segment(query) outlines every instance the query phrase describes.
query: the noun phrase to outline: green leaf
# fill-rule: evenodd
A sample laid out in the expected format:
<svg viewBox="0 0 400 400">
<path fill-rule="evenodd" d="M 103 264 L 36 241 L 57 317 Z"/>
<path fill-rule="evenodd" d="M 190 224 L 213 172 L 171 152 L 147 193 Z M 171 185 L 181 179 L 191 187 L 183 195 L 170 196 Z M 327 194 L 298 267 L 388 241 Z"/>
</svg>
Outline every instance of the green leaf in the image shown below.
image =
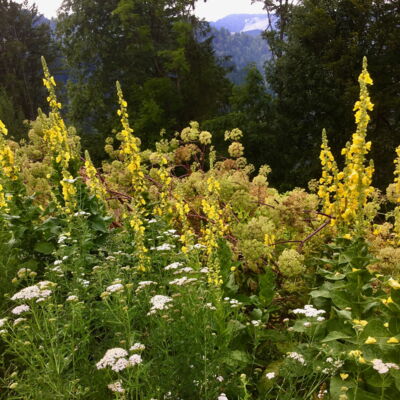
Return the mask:
<svg viewBox="0 0 400 400">
<path fill-rule="evenodd" d="M 343 291 L 339 291 L 337 292 L 333 292 L 331 296 L 333 303 L 338 307 L 343 309 L 348 307 L 352 308 L 354 306 L 352 300 L 348 292 Z"/>
<path fill-rule="evenodd" d="M 267 269 L 267 271 L 263 274 L 259 276 L 259 297 L 261 302 L 264 307 L 267 307 L 272 301 L 274 297 L 275 293 L 275 276 L 272 270 L 273 269 Z"/>
<path fill-rule="evenodd" d="M 350 336 L 345 333 L 338 331 L 332 331 L 320 342 L 324 343 L 340 339 L 348 339 L 352 337 Z"/>
<path fill-rule="evenodd" d="M 34 250 L 37 252 L 48 255 L 52 253 L 53 252 L 55 248 L 53 244 L 49 242 L 40 242 L 35 245 Z"/>
<path fill-rule="evenodd" d="M 227 365 L 234 368 L 239 366 L 243 369 L 247 363 L 248 365 L 251 361 L 251 358 L 246 352 L 238 350 L 233 350 L 235 351 L 230 352 L 227 356 L 223 358 L 223 362 Z"/>
<path fill-rule="evenodd" d="M 319 290 L 315 290 L 310 292 L 311 297 L 316 298 L 318 297 L 331 298 L 331 295 L 329 290 L 325 289 L 321 289 Z"/>
</svg>

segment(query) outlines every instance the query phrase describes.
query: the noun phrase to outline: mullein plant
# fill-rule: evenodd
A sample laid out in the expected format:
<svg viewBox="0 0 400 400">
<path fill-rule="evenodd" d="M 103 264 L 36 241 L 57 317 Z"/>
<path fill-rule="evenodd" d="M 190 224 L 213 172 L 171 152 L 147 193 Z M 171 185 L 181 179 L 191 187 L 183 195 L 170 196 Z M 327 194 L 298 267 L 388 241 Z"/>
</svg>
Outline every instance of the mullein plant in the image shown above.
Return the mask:
<svg viewBox="0 0 400 400">
<path fill-rule="evenodd" d="M 395 174 L 394 183 L 394 190 L 396 206 L 393 212 L 394 218 L 394 229 L 395 241 L 398 246 L 400 243 L 400 145 L 396 149 L 397 156 L 394 162 L 395 166 L 394 176 Z"/>
<path fill-rule="evenodd" d="M 0 175 L 0 209 L 7 210 L 8 208 L 7 203 L 12 197 L 12 193 L 6 193 L 6 190 L 9 189 L 10 184 L 18 179 L 18 175 L 19 169 L 15 162 L 15 156 L 14 152 L 6 141 L 5 137 L 7 136 L 8 130 L 4 124 L 0 119 L 0 168 L 1 166 Z"/>
<path fill-rule="evenodd" d="M 210 176 L 207 181 L 207 186 L 206 195 L 202 202 L 202 210 L 207 219 L 207 223 L 204 224 L 201 230 L 202 232 L 202 236 L 201 243 L 205 246 L 205 250 L 208 260 L 208 266 L 209 270 L 208 279 L 209 283 L 218 287 L 223 284 L 220 268 L 220 264 L 216 253 L 218 246 L 219 239 L 223 238 L 224 234 L 228 231 L 229 224 L 225 217 L 226 216 L 225 212 L 229 213 L 229 206 L 226 206 L 224 211 L 220 206 L 219 202 L 220 186 L 219 182 L 212 176 Z"/>
<path fill-rule="evenodd" d="M 124 99 L 122 90 L 119 82 L 116 83 L 119 106 L 117 113 L 120 118 L 122 129 L 117 136 L 121 143 L 119 153 L 122 158 L 127 170 L 130 174 L 131 184 L 134 191 L 130 205 L 129 213 L 124 213 L 134 234 L 136 252 L 138 259 L 137 269 L 144 272 L 149 266 L 148 250 L 145 244 L 145 230 L 144 219 L 147 215 L 145 196 L 146 188 L 146 183 L 142 165 L 142 161 L 140 153 L 140 140 L 133 135 L 133 129 L 130 127 L 127 109 L 128 104 Z"/>
<path fill-rule="evenodd" d="M 337 226 L 340 231 L 348 231 L 350 227 L 356 232 L 361 233 L 367 222 L 366 207 L 375 189 L 371 186 L 374 169 L 374 165 L 372 160 L 367 164 L 367 155 L 371 148 L 371 142 L 366 140 L 367 130 L 370 119 L 368 112 L 374 109 L 368 91 L 368 85 L 374 84 L 367 70 L 367 60 L 364 56 L 363 63 L 363 68 L 358 80 L 360 87 L 360 98 L 355 104 L 354 109 L 355 113 L 356 131 L 352 136 L 352 141 L 347 143 L 341 154 L 345 156 L 345 165 L 343 171 L 339 172 L 336 163 L 328 145 L 325 130 L 323 134 L 323 140 L 320 157 L 323 170 L 320 182 L 318 194 L 321 199 L 323 212 L 329 214 L 332 218 L 332 224 Z"/>
<path fill-rule="evenodd" d="M 76 164 L 79 159 L 79 151 L 74 141 L 70 136 L 70 134 L 60 113 L 61 103 L 58 102 L 55 91 L 56 83 L 53 76 L 51 76 L 45 60 L 42 56 L 42 61 L 44 73 L 43 83 L 48 91 L 48 95 L 47 100 L 50 107 L 49 118 L 49 124 L 44 130 L 43 139 L 47 146 L 52 158 L 54 167 L 53 173 L 56 177 L 61 178 L 59 182 L 64 203 L 64 211 L 68 214 L 73 213 L 77 207 L 77 190 L 74 184 L 76 180 L 72 174 L 76 174 Z"/>
</svg>

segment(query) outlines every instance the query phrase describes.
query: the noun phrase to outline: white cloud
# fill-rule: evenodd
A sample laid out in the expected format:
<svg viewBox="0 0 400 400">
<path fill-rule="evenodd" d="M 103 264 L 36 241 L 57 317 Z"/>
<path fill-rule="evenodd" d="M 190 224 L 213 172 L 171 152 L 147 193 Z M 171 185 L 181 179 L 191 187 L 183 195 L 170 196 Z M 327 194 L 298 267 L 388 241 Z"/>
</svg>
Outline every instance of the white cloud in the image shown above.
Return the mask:
<svg viewBox="0 0 400 400">
<path fill-rule="evenodd" d="M 209 21 L 215 21 L 226 16 L 230 14 L 251 14 L 266 13 L 263 9 L 263 2 L 259 2 L 252 4 L 251 0 L 208 0 L 205 4 L 203 0 L 198 0 L 196 4 L 195 14 L 200 18 L 204 18 Z"/>
<path fill-rule="evenodd" d="M 195 13 L 198 17 L 203 18 L 209 21 L 215 21 L 230 14 L 236 14 L 245 13 L 252 14 L 263 13 L 262 2 L 251 3 L 251 0 L 207 0 L 207 3 L 202 0 L 198 0 L 196 3 Z M 62 2 L 62 0 L 29 0 L 29 5 L 34 3 L 38 6 L 39 13 L 43 13 L 47 18 L 56 17 L 56 13 Z M 16 0 L 18 2 L 22 4 L 23 0 Z"/>
<path fill-rule="evenodd" d="M 28 2 L 30 6 L 31 5 L 35 3 L 37 7 L 40 14 L 43 14 L 48 18 L 56 17 L 57 13 L 57 9 L 61 6 L 62 0 L 29 0 Z M 23 3 L 23 0 L 14 0 L 19 3 Z"/>
</svg>

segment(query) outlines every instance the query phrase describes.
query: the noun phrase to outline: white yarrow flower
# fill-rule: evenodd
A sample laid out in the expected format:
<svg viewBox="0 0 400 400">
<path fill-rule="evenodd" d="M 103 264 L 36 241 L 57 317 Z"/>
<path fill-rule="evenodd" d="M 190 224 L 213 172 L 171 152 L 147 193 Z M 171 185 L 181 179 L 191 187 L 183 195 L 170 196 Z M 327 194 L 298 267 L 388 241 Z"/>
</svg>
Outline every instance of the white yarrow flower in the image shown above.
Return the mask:
<svg viewBox="0 0 400 400">
<path fill-rule="evenodd" d="M 165 267 L 164 266 L 164 270 L 173 270 L 178 268 L 184 265 L 183 264 L 182 262 L 175 262 L 170 264 Z"/>
<path fill-rule="evenodd" d="M 11 310 L 12 314 L 16 315 L 20 315 L 21 313 L 26 312 L 30 310 L 30 307 L 27 305 L 23 304 L 23 305 L 18 306 Z"/>
<path fill-rule="evenodd" d="M 122 387 L 122 383 L 121 381 L 117 381 L 113 383 L 112 383 L 107 386 L 111 391 L 120 393 L 124 393 L 125 391 L 126 390 Z"/>
<path fill-rule="evenodd" d="M 276 374 L 275 376 L 275 372 L 270 372 L 266 374 L 266 378 L 270 380 L 274 378 L 275 378 Z"/>
<path fill-rule="evenodd" d="M 132 346 L 131 346 L 129 350 L 132 351 L 141 351 L 145 350 L 145 345 L 140 343 L 136 343 Z"/>
<path fill-rule="evenodd" d="M 218 397 L 218 399 L 216 400 L 228 400 L 227 395 L 226 397 L 225 393 L 221 393 Z"/>
<path fill-rule="evenodd" d="M 118 283 L 111 285 L 106 288 L 106 291 L 110 293 L 118 292 L 123 290 L 124 288 L 124 286 L 122 284 Z"/>
</svg>

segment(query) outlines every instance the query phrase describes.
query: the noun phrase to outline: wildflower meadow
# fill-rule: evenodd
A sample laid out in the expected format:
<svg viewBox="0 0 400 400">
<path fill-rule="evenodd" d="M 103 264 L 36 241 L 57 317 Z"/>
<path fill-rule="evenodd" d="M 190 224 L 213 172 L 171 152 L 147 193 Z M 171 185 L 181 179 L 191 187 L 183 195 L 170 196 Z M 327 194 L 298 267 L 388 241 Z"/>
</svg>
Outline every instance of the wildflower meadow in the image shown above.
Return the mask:
<svg viewBox="0 0 400 400">
<path fill-rule="evenodd" d="M 343 159 L 335 160 L 329 146 L 330 131 L 321 133 L 321 179 L 310 181 L 308 190 L 298 188 L 280 193 L 268 184 L 269 165 L 256 169 L 246 161 L 241 129 L 225 131 L 226 152 L 217 154 L 213 145 L 213 135 L 194 121 L 180 132 L 163 134 L 153 150 L 144 149 L 131 127 L 122 88 L 117 82 L 119 132 L 111 133 L 104 146 L 110 158 L 95 168 L 88 151 L 82 152 L 76 130 L 63 121 L 56 83 L 43 60 L 44 84 L 48 92 L 49 114 L 40 111 L 30 127 L 29 140 L 17 142 L 8 139 L 8 128 L 0 120 L 0 369 L 1 399 L 260 400 L 300 400 L 311 399 L 358 400 L 394 400 L 400 397 L 400 153 L 386 155 L 394 160 L 393 182 L 384 193 L 373 186 L 375 167 L 369 156 L 368 126 L 373 103 L 368 91 L 373 82 L 364 59 L 359 79 L 360 95 L 354 106 L 355 120 L 354 133 L 342 152 Z"/>
</svg>

